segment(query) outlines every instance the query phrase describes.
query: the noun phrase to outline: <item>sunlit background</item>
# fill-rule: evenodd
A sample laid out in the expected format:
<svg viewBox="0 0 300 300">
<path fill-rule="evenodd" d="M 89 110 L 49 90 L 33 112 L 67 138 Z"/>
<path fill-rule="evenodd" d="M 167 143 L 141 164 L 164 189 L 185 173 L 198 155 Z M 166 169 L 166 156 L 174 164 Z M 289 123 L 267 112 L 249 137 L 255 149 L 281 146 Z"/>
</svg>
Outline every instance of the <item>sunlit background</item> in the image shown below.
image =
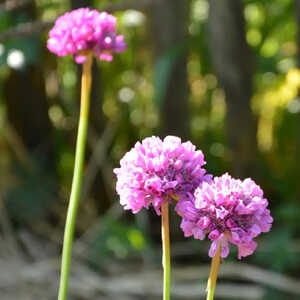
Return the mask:
<svg viewBox="0 0 300 300">
<path fill-rule="evenodd" d="M 237 177 L 244 178 L 251 176 L 265 191 L 275 220 L 272 230 L 258 239 L 259 245 L 253 256 L 238 261 L 235 248 L 221 266 L 216 299 L 300 299 L 300 100 L 299 96 L 300 80 L 300 0 L 142 0 L 113 1 L 85 0 L 60 1 L 40 0 L 7 0 L 0 3 L 0 266 L 0 300 L 27 299 L 56 299 L 59 274 L 59 257 L 62 244 L 63 229 L 73 170 L 75 141 L 79 109 L 80 81 L 81 69 L 71 57 L 58 58 L 46 49 L 47 33 L 56 17 L 73 8 L 87 6 L 110 11 L 118 18 L 118 31 L 125 36 L 128 47 L 127 51 L 115 57 L 112 63 L 95 61 L 93 71 L 92 109 L 90 121 L 84 183 L 77 225 L 70 299 L 161 299 L 160 219 L 151 211 L 133 215 L 122 210 L 115 189 L 115 178 L 112 171 L 118 164 L 121 157 L 139 140 L 150 135 L 177 135 L 196 144 L 205 154 L 208 172 L 217 175 L 228 172 Z M 204 288 L 209 266 L 208 243 L 184 238 L 179 228 L 179 218 L 174 214 L 171 219 L 172 258 L 173 262 L 173 299 L 204 299 Z"/>
</svg>

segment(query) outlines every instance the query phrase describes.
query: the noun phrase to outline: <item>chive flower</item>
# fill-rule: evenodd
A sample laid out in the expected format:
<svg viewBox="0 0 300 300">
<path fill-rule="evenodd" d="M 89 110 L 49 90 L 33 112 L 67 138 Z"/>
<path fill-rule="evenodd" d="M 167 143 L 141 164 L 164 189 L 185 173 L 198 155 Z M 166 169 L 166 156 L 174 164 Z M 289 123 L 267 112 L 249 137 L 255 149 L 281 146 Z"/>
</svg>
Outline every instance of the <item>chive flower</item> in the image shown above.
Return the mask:
<svg viewBox="0 0 300 300">
<path fill-rule="evenodd" d="M 193 236 L 197 239 L 204 239 L 207 234 L 212 243 L 209 252 L 209 257 L 214 257 L 220 246 L 221 250 L 221 257 L 224 258 L 228 256 L 229 252 L 229 243 L 235 244 L 238 248 L 238 258 L 240 259 L 253 253 L 257 246 L 257 244 L 253 239 L 263 232 L 269 232 L 273 221 L 268 208 L 268 201 L 264 198 L 262 189 L 249 178 L 242 181 L 234 178 L 225 173 L 223 176 L 215 178 L 209 182 L 204 182 L 196 189 L 193 200 L 181 201 L 176 205 L 176 210 L 182 217 L 181 227 L 186 237 Z"/>
<path fill-rule="evenodd" d="M 145 139 L 141 142 L 137 142 L 134 147 L 127 153 L 123 157 L 120 162 L 121 167 L 113 170 L 117 177 L 117 181 L 116 190 L 120 197 L 120 201 L 126 210 L 130 210 L 134 213 L 138 213 L 143 207 L 147 209 L 152 205 L 159 216 L 160 214 L 160 209 L 164 201 L 170 202 L 174 199 L 179 200 L 184 200 L 192 199 L 195 190 L 203 180 L 209 179 L 211 175 L 206 175 L 206 170 L 202 168 L 205 164 L 203 152 L 199 150 L 190 142 L 182 143 L 180 138 L 173 136 L 166 136 L 163 141 L 158 137 L 151 136 Z"/>
<path fill-rule="evenodd" d="M 49 33 L 49 38 L 47 42 L 48 49 L 59 56 L 65 56 L 69 54 L 73 55 L 77 63 L 81 64 L 85 62 L 87 55 L 91 52 L 101 60 L 111 61 L 113 58 L 112 54 L 115 52 L 118 53 L 123 52 L 126 48 L 123 36 L 116 33 L 116 18 L 113 16 L 105 12 L 101 12 L 87 8 L 81 8 L 68 12 L 57 18 L 54 26 Z"/>
</svg>

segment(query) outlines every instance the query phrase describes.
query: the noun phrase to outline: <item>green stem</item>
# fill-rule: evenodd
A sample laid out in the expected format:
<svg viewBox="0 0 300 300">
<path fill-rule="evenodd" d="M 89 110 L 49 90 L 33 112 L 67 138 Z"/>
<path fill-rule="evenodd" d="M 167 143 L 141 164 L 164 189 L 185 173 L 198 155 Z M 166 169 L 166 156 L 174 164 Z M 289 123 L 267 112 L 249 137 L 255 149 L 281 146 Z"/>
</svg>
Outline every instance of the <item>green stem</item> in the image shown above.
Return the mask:
<svg viewBox="0 0 300 300">
<path fill-rule="evenodd" d="M 163 261 L 164 277 L 163 296 L 163 300 L 169 300 L 170 298 L 170 250 L 169 219 L 169 215 L 168 202 L 164 202 L 166 203 L 163 203 L 161 208 L 162 212 L 161 217 L 162 215 L 162 238 L 163 254 L 163 258 L 162 263 Z"/>
<path fill-rule="evenodd" d="M 210 273 L 207 285 L 207 300 L 213 300 L 214 298 L 214 294 L 216 283 L 218 272 L 220 261 L 220 259 L 221 247 L 219 246 L 215 255 L 212 260 Z"/>
<path fill-rule="evenodd" d="M 83 171 L 85 149 L 87 132 L 90 101 L 91 75 L 92 55 L 88 54 L 86 61 L 83 65 L 81 88 L 81 102 L 80 115 L 76 147 L 75 162 L 72 186 L 68 209 L 65 227 L 61 267 L 61 273 L 58 300 L 67 300 L 68 283 L 70 271 L 70 266 L 72 251 L 72 246 L 75 227 L 75 223 L 80 195 L 81 186 Z"/>
</svg>

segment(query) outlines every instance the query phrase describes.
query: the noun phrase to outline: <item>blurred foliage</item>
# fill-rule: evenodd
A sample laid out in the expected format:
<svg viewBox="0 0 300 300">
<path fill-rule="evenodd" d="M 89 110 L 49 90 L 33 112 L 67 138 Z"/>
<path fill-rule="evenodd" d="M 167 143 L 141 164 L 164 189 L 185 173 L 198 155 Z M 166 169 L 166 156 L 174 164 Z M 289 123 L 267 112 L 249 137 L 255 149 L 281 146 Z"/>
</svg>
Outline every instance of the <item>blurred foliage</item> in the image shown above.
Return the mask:
<svg viewBox="0 0 300 300">
<path fill-rule="evenodd" d="M 62 225 L 72 174 L 74 155 L 74 138 L 78 116 L 79 70 L 71 57 L 56 58 L 46 50 L 47 32 L 19 39 L 8 39 L 0 43 L 0 161 L 1 195 L 5 195 L 8 211 L 15 222 L 25 225 L 50 214 L 51 222 Z M 207 34 L 208 4 L 207 0 L 192 0 L 190 12 L 186 45 L 173 49 L 161 56 L 154 66 L 152 58 L 152 42 L 149 37 L 146 14 L 132 9 L 116 13 L 119 21 L 118 30 L 125 35 L 128 48 L 124 54 L 115 56 L 113 63 L 97 62 L 101 75 L 100 85 L 103 97 L 99 114 L 103 116 L 103 130 L 112 122 L 119 122 L 119 128 L 106 153 L 106 161 L 115 166 L 121 157 L 137 140 L 153 134 L 159 134 L 160 116 L 159 111 L 165 90 L 167 77 L 174 60 L 183 47 L 188 47 L 188 79 L 190 90 L 190 122 L 191 140 L 205 152 L 208 172 L 219 174 L 230 169 L 230 154 L 224 128 L 226 105 L 224 93 L 213 72 Z M 298 95 L 300 84 L 300 74 L 297 63 L 297 29 L 293 0 L 244 0 L 245 7 L 244 14 L 246 22 L 246 38 L 256 58 L 256 67 L 252 108 L 258 123 L 259 170 L 260 182 L 266 192 L 275 220 L 273 232 L 262 238 L 263 251 L 258 250 L 252 261 L 264 267 L 293 275 L 299 271 L 299 234 L 300 192 L 298 172 L 300 161 L 299 151 L 300 109 L 300 99 Z M 49 108 L 48 113 L 52 127 L 52 141 L 54 145 L 55 161 L 51 171 L 42 165 L 33 172 L 28 171 L 20 162 L 18 153 L 34 156 L 28 148 L 24 153 L 12 143 L 3 90 L 7 79 L 13 71 L 24 72 L 32 65 L 37 66 L 42 70 Z M 106 215 L 104 221 L 91 242 L 89 255 L 101 264 L 102 257 L 115 257 L 123 259 L 141 252 L 150 247 L 151 243 L 135 220 L 122 217 L 118 220 L 112 215 Z M 49 22 L 71 7 L 68 1 L 38 0 L 35 18 L 25 9 L 15 12 L 0 12 L 0 33 L 34 18 Z M 102 211 L 97 210 L 97 200 L 92 197 L 83 202 L 79 218 L 90 220 L 81 229 L 86 230 Z M 111 2 L 107 0 L 95 1 L 93 6 L 100 9 Z M 112 199 L 117 202 L 117 197 L 113 194 Z M 36 165 L 40 165 L 39 160 L 35 160 Z"/>
<path fill-rule="evenodd" d="M 144 251 L 148 245 L 146 238 L 141 231 L 141 230 L 133 226 L 129 226 L 129 225 L 121 221 L 117 221 L 109 216 L 104 219 L 93 238 L 89 246 L 90 252 L 89 256 L 92 261 L 95 262 L 99 261 L 101 267 L 101 259 L 106 258 L 110 258 L 127 259 L 131 256 L 137 255 L 138 251 Z"/>
</svg>

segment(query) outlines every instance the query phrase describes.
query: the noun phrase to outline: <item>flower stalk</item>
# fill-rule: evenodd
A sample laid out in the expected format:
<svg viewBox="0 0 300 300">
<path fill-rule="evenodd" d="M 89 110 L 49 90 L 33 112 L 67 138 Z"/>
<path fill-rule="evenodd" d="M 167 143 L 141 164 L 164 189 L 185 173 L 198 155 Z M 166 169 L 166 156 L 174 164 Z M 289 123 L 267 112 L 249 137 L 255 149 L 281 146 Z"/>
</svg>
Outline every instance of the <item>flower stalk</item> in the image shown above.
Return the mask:
<svg viewBox="0 0 300 300">
<path fill-rule="evenodd" d="M 161 209 L 162 225 L 161 231 L 162 233 L 162 244 L 163 252 L 162 263 L 164 272 L 163 281 L 164 281 L 163 288 L 163 300 L 169 300 L 170 298 L 170 244 L 169 223 L 169 204 L 166 200 L 162 205 Z"/>
<path fill-rule="evenodd" d="M 68 284 L 70 272 L 70 266 L 72 251 L 73 237 L 74 239 L 75 224 L 79 201 L 82 181 L 83 173 L 84 159 L 87 133 L 90 102 L 91 78 L 91 70 L 93 55 L 89 53 L 83 65 L 81 88 L 81 102 L 79 123 L 76 147 L 74 171 L 71 192 L 67 214 L 64 236 L 62 256 L 61 267 L 61 273 L 59 291 L 58 300 L 66 300 L 67 298 Z"/>
<path fill-rule="evenodd" d="M 214 257 L 212 259 L 210 274 L 208 279 L 207 288 L 207 296 L 206 300 L 212 300 L 214 299 L 214 295 L 216 284 L 219 266 L 220 262 L 221 246 L 219 246 Z"/>
</svg>

